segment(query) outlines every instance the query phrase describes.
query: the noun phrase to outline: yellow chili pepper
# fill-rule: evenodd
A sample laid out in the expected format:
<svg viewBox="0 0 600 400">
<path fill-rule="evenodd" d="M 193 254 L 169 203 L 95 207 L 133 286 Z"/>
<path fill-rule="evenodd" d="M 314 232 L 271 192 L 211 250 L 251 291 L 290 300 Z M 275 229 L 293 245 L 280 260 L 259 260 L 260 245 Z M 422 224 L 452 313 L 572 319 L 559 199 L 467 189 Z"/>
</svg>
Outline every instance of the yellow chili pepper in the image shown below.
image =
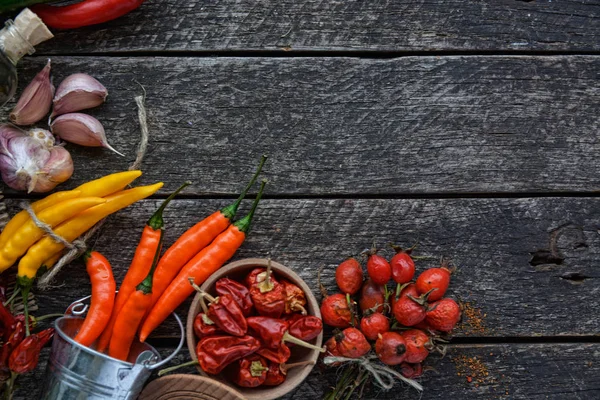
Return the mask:
<svg viewBox="0 0 600 400">
<path fill-rule="evenodd" d="M 0 250 L 0 272 L 4 271 L 12 265 L 21 256 L 26 253 L 30 246 L 39 240 L 46 233 L 36 226 L 32 219 L 30 219 L 20 227 Z M 54 227 L 72 217 L 89 208 L 106 202 L 106 200 L 100 197 L 81 197 L 64 201 L 41 211 L 37 214 L 38 219 L 50 226 Z"/>
<path fill-rule="evenodd" d="M 55 233 L 70 242 L 76 239 L 103 218 L 137 201 L 152 195 L 162 187 L 164 183 L 160 182 L 153 185 L 138 187 L 122 191 L 105 198 L 106 202 L 88 209 L 76 216 L 64 222 L 54 229 Z M 30 284 L 29 280 L 35 278 L 37 271 L 48 257 L 63 249 L 64 245 L 55 241 L 51 237 L 46 236 L 30 247 L 25 256 L 21 258 L 18 267 L 17 281 L 22 285 Z"/>
<path fill-rule="evenodd" d="M 36 214 L 49 207 L 69 199 L 75 198 L 80 196 L 81 192 L 77 190 L 72 190 L 70 191 L 65 191 L 57 192 L 46 197 L 31 204 L 31 207 Z M 29 215 L 24 209 L 18 213 L 7 223 L 0 236 L 0 248 L 2 248 L 18 229 L 26 222 L 30 219 Z"/>
<path fill-rule="evenodd" d="M 45 198 L 36 202 L 31 205 L 33 211 L 37 214 L 44 209 L 66 200 L 78 197 L 104 197 L 121 190 L 141 175 L 143 173 L 137 169 L 133 171 L 127 171 L 111 174 L 103 177 L 83 184 L 74 190 L 57 192 L 48 196 Z M 30 220 L 29 214 L 24 210 L 15 215 L 8 223 L 5 227 L 0 236 L 0 248 L 2 248 L 18 229 L 25 223 Z"/>
</svg>

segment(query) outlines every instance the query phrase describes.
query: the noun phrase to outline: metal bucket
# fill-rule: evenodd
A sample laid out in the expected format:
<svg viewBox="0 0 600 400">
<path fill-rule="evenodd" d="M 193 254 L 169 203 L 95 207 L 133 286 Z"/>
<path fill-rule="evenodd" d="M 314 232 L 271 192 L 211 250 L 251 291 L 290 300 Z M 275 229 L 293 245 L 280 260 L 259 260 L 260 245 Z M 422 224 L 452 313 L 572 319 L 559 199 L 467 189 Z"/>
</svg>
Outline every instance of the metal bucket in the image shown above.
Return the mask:
<svg viewBox="0 0 600 400">
<path fill-rule="evenodd" d="M 55 320 L 55 336 L 53 340 L 51 352 L 46 371 L 46 378 L 40 399 L 49 400 L 85 400 L 116 399 L 123 400 L 136 399 L 153 370 L 159 369 L 173 358 L 182 348 L 184 341 L 184 328 L 181 320 L 175 313 L 173 315 L 180 327 L 181 337 L 179 344 L 175 351 L 162 361 L 156 349 L 145 343 L 134 342 L 131 349 L 128 362 L 121 361 L 87 347 L 81 345 L 73 340 L 84 319 L 78 316 L 84 314 L 88 306 L 83 303 L 89 296 L 71 304 L 67 310 L 66 316 Z"/>
</svg>

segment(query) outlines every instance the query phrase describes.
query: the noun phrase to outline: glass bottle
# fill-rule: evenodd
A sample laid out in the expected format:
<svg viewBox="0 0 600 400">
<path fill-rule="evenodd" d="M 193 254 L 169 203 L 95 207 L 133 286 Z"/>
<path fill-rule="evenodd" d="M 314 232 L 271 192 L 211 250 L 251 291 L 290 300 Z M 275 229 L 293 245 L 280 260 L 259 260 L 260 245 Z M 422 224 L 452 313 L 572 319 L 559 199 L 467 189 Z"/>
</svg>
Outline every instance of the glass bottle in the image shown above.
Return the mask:
<svg viewBox="0 0 600 400">
<path fill-rule="evenodd" d="M 53 37 L 52 33 L 48 29 L 38 16 L 30 10 L 26 8 L 16 17 L 14 21 L 9 20 L 5 22 L 5 26 L 0 32 L 0 107 L 13 97 L 16 91 L 18 83 L 16 65 L 19 60 L 26 54 L 33 54 L 35 51 L 34 46 Z"/>
</svg>

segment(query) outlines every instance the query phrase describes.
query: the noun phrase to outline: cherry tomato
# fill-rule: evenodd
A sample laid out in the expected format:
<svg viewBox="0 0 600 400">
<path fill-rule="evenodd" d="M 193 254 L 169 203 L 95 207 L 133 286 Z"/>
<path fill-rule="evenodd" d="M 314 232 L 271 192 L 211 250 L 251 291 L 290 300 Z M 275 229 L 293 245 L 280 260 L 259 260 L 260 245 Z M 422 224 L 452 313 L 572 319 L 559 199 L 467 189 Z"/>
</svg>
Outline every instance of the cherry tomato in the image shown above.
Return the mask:
<svg viewBox="0 0 600 400">
<path fill-rule="evenodd" d="M 369 276 L 376 284 L 383 285 L 387 283 L 391 279 L 392 275 L 391 267 L 387 260 L 383 257 L 376 254 L 373 254 L 369 256 L 367 263 L 367 271 Z"/>
<path fill-rule="evenodd" d="M 425 320 L 426 317 L 427 307 L 418 303 L 417 301 L 410 297 L 406 296 L 403 296 L 395 302 L 392 311 L 394 316 L 399 323 L 405 326 L 413 326 Z"/>
<path fill-rule="evenodd" d="M 347 301 L 346 295 L 339 293 L 326 297 L 323 301 L 320 309 L 322 316 L 323 322 L 330 326 L 340 328 L 345 328 L 351 326 L 352 314 Z"/>
<path fill-rule="evenodd" d="M 441 299 L 444 295 L 449 285 L 451 272 L 446 267 L 441 267 L 439 268 L 431 268 L 426 270 L 420 274 L 416 281 L 416 286 L 419 293 L 422 294 L 426 293 L 435 288 L 428 297 L 428 301 L 435 301 Z"/>
<path fill-rule="evenodd" d="M 384 286 L 376 284 L 371 279 L 367 279 L 364 283 L 361 289 L 361 292 L 359 300 L 359 306 L 362 311 L 370 309 L 376 309 L 373 311 L 379 312 L 383 312 L 385 301 L 385 290 Z"/>
<path fill-rule="evenodd" d="M 419 363 L 426 359 L 429 354 L 427 347 L 431 344 L 429 337 L 423 331 L 416 329 L 412 329 L 401 332 L 401 334 L 406 342 L 406 356 L 405 361 L 409 363 Z"/>
<path fill-rule="evenodd" d="M 397 365 L 403 362 L 406 357 L 406 341 L 399 333 L 393 332 L 386 332 L 379 335 L 375 345 L 375 350 L 378 357 L 384 364 L 391 365 Z"/>
<path fill-rule="evenodd" d="M 423 367 L 421 363 L 411 363 L 403 362 L 400 366 L 400 373 L 405 377 L 411 379 L 420 378 L 423 374 Z"/>
<path fill-rule="evenodd" d="M 360 328 L 362 332 L 368 340 L 376 340 L 378 337 L 378 335 L 389 331 L 390 327 L 389 321 L 387 317 L 380 313 L 376 312 L 369 315 L 364 316 L 361 320 L 360 324 Z"/>
<path fill-rule="evenodd" d="M 402 284 L 410 282 L 413 278 L 415 273 L 415 266 L 414 262 L 408 253 L 403 251 L 400 251 L 392 257 L 390 261 L 390 265 L 393 278 L 395 282 Z"/>
<path fill-rule="evenodd" d="M 343 293 L 348 293 L 352 295 L 359 291 L 363 282 L 363 271 L 359 262 L 353 258 L 349 258 L 339 265 L 336 270 L 336 281 L 338 286 Z"/>
<path fill-rule="evenodd" d="M 426 321 L 430 327 L 436 330 L 444 332 L 450 332 L 456 325 L 460 319 L 461 313 L 459 305 L 452 299 L 448 298 L 445 298 L 430 304 L 429 310 L 426 315 Z"/>
</svg>

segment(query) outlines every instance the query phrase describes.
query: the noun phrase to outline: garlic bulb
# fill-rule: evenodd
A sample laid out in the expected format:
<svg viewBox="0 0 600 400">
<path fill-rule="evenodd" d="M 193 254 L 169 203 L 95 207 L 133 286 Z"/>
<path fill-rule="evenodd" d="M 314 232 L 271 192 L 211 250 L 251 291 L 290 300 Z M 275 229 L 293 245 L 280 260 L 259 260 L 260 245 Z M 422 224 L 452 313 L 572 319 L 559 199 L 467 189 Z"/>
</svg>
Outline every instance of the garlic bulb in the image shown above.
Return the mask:
<svg viewBox="0 0 600 400">
<path fill-rule="evenodd" d="M 49 143 L 48 132 L 45 138 L 40 140 L 39 132 L 27 133 L 12 125 L 4 124 L 0 126 L 0 174 L 7 185 L 16 190 L 24 190 L 41 193 L 51 190 L 58 184 L 63 182 L 70 178 L 73 172 L 73 164 L 70 154 L 63 148 Z"/>
<path fill-rule="evenodd" d="M 78 73 L 69 76 L 61 82 L 56 92 L 53 102 L 54 106 L 51 117 L 95 107 L 103 103 L 108 95 L 107 89 L 99 82 L 94 78 L 86 74 Z"/>
<path fill-rule="evenodd" d="M 35 77 L 29 85 L 25 88 L 18 101 L 15 107 L 12 111 L 9 116 L 10 121 L 18 125 L 30 125 L 39 121 L 49 112 L 51 107 L 55 89 L 51 82 L 50 76 L 51 64 L 49 59 L 47 64 Z"/>
<path fill-rule="evenodd" d="M 89 115 L 81 113 L 69 113 L 57 117 L 51 124 L 51 131 L 65 141 L 85 146 L 94 147 L 104 147 L 122 156 L 123 154 L 114 149 L 107 141 L 105 131 L 101 123 L 95 118 Z"/>
</svg>

